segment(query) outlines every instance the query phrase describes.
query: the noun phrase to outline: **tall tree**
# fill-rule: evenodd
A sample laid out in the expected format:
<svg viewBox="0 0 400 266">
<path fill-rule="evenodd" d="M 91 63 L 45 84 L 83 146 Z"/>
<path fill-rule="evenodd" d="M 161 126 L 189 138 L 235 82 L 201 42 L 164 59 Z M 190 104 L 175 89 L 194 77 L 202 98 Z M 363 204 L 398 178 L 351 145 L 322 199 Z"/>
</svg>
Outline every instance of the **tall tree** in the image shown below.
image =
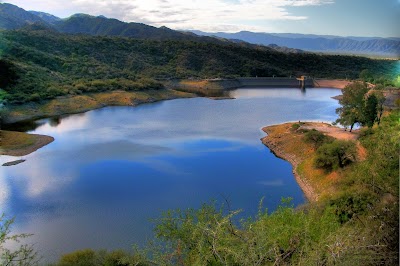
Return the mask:
<svg viewBox="0 0 400 266">
<path fill-rule="evenodd" d="M 377 119 L 378 115 L 378 99 L 374 93 L 368 95 L 365 101 L 365 105 L 364 114 L 363 118 L 362 125 L 368 126 L 370 128 L 372 127 Z"/>
<path fill-rule="evenodd" d="M 356 123 L 363 123 L 364 119 L 365 103 L 365 96 L 369 89 L 366 83 L 359 82 L 355 82 L 348 85 L 342 91 L 343 95 L 339 102 L 342 107 L 336 109 L 336 112 L 340 117 L 335 121 L 346 127 L 350 126 L 350 133 Z"/>
</svg>

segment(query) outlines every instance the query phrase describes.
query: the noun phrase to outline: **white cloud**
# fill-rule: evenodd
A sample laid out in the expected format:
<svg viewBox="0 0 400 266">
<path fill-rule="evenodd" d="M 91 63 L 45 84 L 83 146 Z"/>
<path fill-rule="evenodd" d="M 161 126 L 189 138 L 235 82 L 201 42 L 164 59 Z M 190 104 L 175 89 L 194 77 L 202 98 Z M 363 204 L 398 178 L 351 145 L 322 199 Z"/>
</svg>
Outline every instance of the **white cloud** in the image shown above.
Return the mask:
<svg viewBox="0 0 400 266">
<path fill-rule="evenodd" d="M 266 31 L 271 30 L 266 25 L 268 21 L 275 20 L 303 20 L 308 18 L 300 15 L 291 14 L 287 11 L 287 7 L 294 6 L 305 6 L 331 4 L 334 0 L 72 0 L 68 1 L 60 0 L 47 1 L 35 0 L 10 0 L 9 3 L 15 4 L 27 10 L 38 10 L 64 17 L 76 13 L 87 13 L 93 15 L 103 15 L 129 22 L 140 22 L 156 26 L 166 26 L 175 29 L 196 29 L 210 31 L 217 31 L 221 30 L 228 31 L 249 30 Z"/>
</svg>

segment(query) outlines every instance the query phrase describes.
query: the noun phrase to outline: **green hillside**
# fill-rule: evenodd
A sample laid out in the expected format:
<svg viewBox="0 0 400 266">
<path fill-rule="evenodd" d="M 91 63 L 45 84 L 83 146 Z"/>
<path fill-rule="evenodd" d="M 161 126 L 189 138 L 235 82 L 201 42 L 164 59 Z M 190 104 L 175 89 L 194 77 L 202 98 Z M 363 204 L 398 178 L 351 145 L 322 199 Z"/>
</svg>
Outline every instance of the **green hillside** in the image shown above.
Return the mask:
<svg viewBox="0 0 400 266">
<path fill-rule="evenodd" d="M 7 93 L 5 97 L 9 103 L 19 103 L 44 99 L 69 94 L 120 89 L 127 90 L 142 90 L 148 88 L 162 88 L 162 84 L 153 79 L 178 78 L 204 78 L 250 76 L 284 76 L 305 74 L 318 77 L 337 78 L 357 78 L 362 69 L 368 69 L 376 74 L 389 76 L 397 61 L 373 60 L 361 57 L 319 55 L 304 53 L 282 53 L 265 47 L 253 48 L 231 43 L 221 44 L 171 40 L 160 41 L 150 40 L 141 40 L 129 38 L 62 34 L 34 24 L 29 30 L 4 31 L 0 32 L 1 63 L 3 67 L 0 84 Z"/>
</svg>

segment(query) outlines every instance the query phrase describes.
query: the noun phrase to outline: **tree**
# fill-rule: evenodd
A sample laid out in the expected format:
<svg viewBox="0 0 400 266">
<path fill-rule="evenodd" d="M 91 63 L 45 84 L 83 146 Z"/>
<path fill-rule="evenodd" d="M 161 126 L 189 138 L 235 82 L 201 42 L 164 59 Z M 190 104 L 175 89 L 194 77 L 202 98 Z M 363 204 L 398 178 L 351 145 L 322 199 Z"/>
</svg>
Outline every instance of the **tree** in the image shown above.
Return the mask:
<svg viewBox="0 0 400 266">
<path fill-rule="evenodd" d="M 343 95 L 339 102 L 342 106 L 342 107 L 336 109 L 336 112 L 339 116 L 335 123 L 339 123 L 345 127 L 350 126 L 350 133 L 356 123 L 362 123 L 364 120 L 365 100 L 365 96 L 369 89 L 366 83 L 356 82 L 348 85 L 342 91 Z"/>
<path fill-rule="evenodd" d="M 313 144 L 316 150 L 318 148 L 325 143 L 332 142 L 333 138 L 322 133 L 322 132 L 315 130 L 317 129 L 314 129 L 307 131 L 304 136 L 306 141 Z"/>
<path fill-rule="evenodd" d="M 377 110 L 378 102 L 378 98 L 374 95 L 376 94 L 371 94 L 369 95 L 368 95 L 365 101 L 364 117 L 363 118 L 362 125 L 366 125 L 367 126 L 370 128 L 372 127 L 377 119 L 378 109 Z"/>
<path fill-rule="evenodd" d="M 336 169 L 341 168 L 355 161 L 356 155 L 356 151 L 354 143 L 350 141 L 338 140 L 332 141 L 334 142 L 324 144 L 318 148 L 315 163 L 317 167 L 326 169 L 327 171 L 331 171 Z"/>
<path fill-rule="evenodd" d="M 377 115 L 376 120 L 379 127 L 381 120 L 381 116 L 382 118 L 384 108 L 383 107 L 385 101 L 385 97 L 383 93 L 380 91 L 375 91 L 374 93 L 377 99 L 377 107 L 376 105 Z"/>
<path fill-rule="evenodd" d="M 38 265 L 39 260 L 37 254 L 37 253 L 34 249 L 33 245 L 23 244 L 19 246 L 16 250 L 11 250 L 5 247 L 6 243 L 11 241 L 16 242 L 20 242 L 21 240 L 30 236 L 29 234 L 11 235 L 11 226 L 15 219 L 7 219 L 3 213 L 0 217 L 0 265 L 5 265 L 10 266 L 17 265 L 21 266 Z"/>
<path fill-rule="evenodd" d="M 361 71 L 359 75 L 360 79 L 366 82 L 372 82 L 373 80 L 373 76 L 372 72 L 368 69 L 365 69 Z"/>
</svg>

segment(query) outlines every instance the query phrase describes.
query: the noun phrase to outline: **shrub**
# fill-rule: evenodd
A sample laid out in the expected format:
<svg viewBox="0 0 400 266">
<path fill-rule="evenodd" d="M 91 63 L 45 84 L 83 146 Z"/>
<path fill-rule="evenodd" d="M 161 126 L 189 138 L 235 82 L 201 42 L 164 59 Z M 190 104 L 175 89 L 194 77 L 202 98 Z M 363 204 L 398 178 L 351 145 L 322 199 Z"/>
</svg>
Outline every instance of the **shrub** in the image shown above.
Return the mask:
<svg viewBox="0 0 400 266">
<path fill-rule="evenodd" d="M 315 162 L 315 167 L 322 168 L 328 171 L 337 170 L 335 169 L 341 168 L 355 161 L 356 157 L 356 147 L 353 141 L 349 141 L 339 140 L 335 140 L 335 141 L 321 145 L 317 150 Z"/>
<path fill-rule="evenodd" d="M 11 235 L 11 229 L 14 219 L 8 219 L 5 214 L 1 214 L 0 217 L 0 265 L 7 265 L 11 266 L 16 265 L 38 265 L 39 260 L 38 255 L 33 245 L 25 244 L 20 244 L 20 242 L 31 235 L 27 234 Z M 8 249 L 11 245 L 12 249 Z"/>
<path fill-rule="evenodd" d="M 317 129 L 313 129 L 308 131 L 307 131 L 304 136 L 305 136 L 305 140 L 309 143 L 312 143 L 316 149 L 320 147 L 322 145 L 326 143 L 329 143 L 333 141 L 333 138 L 329 136 L 327 136 L 321 132 L 316 130 Z"/>
<path fill-rule="evenodd" d="M 334 208 L 334 210 L 339 222 L 342 224 L 352 219 L 355 215 L 362 214 L 366 212 L 369 206 L 372 206 L 373 200 L 373 196 L 368 193 L 359 194 L 355 193 L 346 194 L 339 197 L 330 201 L 330 206 Z"/>
<path fill-rule="evenodd" d="M 292 124 L 291 128 L 294 132 L 295 131 L 301 127 L 302 126 L 298 123 L 293 123 L 295 124 Z"/>
</svg>

